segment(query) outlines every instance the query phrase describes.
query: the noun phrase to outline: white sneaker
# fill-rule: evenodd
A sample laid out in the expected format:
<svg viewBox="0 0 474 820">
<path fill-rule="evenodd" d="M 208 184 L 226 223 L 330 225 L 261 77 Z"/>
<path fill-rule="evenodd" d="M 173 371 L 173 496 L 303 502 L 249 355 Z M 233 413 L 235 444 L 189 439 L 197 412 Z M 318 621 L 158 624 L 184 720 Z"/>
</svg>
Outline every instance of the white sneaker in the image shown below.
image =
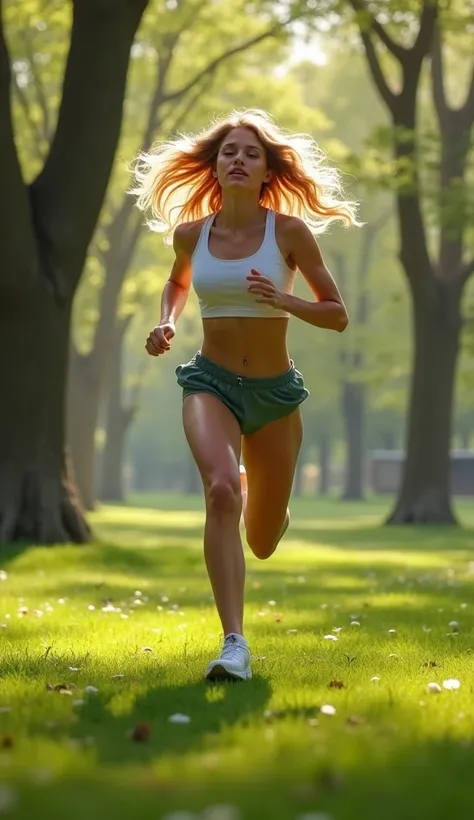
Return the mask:
<svg viewBox="0 0 474 820">
<path fill-rule="evenodd" d="M 251 656 L 249 647 L 246 639 L 242 636 L 235 633 L 230 633 L 225 638 L 220 657 L 208 665 L 206 672 L 206 678 L 211 681 L 228 680 L 249 680 L 252 676 L 250 661 Z"/>
</svg>

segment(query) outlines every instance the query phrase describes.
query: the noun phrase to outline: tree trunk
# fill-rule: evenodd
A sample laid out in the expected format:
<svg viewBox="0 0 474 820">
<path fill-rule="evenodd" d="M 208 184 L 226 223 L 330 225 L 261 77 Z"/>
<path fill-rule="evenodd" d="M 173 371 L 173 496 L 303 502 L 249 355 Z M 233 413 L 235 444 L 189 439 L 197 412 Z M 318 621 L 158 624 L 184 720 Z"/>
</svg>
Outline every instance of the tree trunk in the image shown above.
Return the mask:
<svg viewBox="0 0 474 820">
<path fill-rule="evenodd" d="M 124 409 L 122 403 L 122 380 L 121 355 L 112 354 L 109 360 L 108 389 L 106 400 L 106 438 L 103 456 L 101 489 L 100 498 L 104 501 L 124 501 L 123 473 L 126 433 L 133 417 L 130 411 Z"/>
<path fill-rule="evenodd" d="M 131 46 L 147 0 L 74 0 L 71 39 L 56 130 L 43 168 L 31 185 L 25 186 L 17 154 L 10 101 L 11 69 L 0 2 L 0 175 L 3 181 L 0 202 L 0 379 L 3 400 L 0 410 L 0 540 L 50 543 L 87 541 L 90 533 L 67 476 L 65 454 L 65 403 L 71 305 L 82 272 L 88 248 L 103 203 L 121 127 L 123 103 Z"/>
<path fill-rule="evenodd" d="M 102 479 L 100 496 L 102 500 L 113 501 L 123 501 L 125 496 L 124 487 L 124 461 L 126 437 L 129 428 L 139 408 L 138 396 L 141 385 L 141 379 L 136 382 L 135 387 L 131 392 L 128 406 L 124 405 L 122 382 L 124 343 L 125 335 L 132 317 L 130 315 L 116 322 L 113 331 L 113 338 L 108 363 L 105 403 L 106 409 L 106 439 L 102 462 Z"/>
<path fill-rule="evenodd" d="M 304 472 L 305 463 L 304 462 L 301 454 L 296 466 L 292 494 L 296 497 L 301 497 L 303 494 Z"/>
<path fill-rule="evenodd" d="M 455 282 L 438 282 L 436 299 L 430 304 L 414 297 L 415 357 L 411 390 L 407 437 L 407 457 L 404 465 L 400 493 L 394 510 L 387 521 L 392 524 L 417 523 L 450 524 L 455 523 L 450 497 L 450 440 L 455 376 L 461 326 L 459 285 Z"/>
<path fill-rule="evenodd" d="M 99 408 L 100 393 L 95 370 L 91 365 L 91 359 L 87 356 L 81 356 L 71 344 L 71 353 L 69 359 L 69 365 L 67 399 L 67 435 L 79 494 L 86 510 L 94 510 L 96 496 L 95 475 L 95 437 Z"/>
<path fill-rule="evenodd" d="M 345 500 L 362 500 L 364 496 L 364 491 L 363 487 L 364 481 L 365 427 L 365 388 L 363 384 L 344 381 L 342 388 L 342 413 L 345 427 L 346 439 L 345 485 L 342 497 Z"/>
<path fill-rule="evenodd" d="M 37 286 L 3 311 L 0 323 L 0 379 L 3 399 L 0 403 L 0 544 L 17 541 L 38 543 L 85 542 L 91 533 L 84 519 L 79 501 L 74 492 L 72 478 L 68 471 L 64 448 L 64 386 L 66 375 L 70 308 L 65 305 L 60 310 L 39 281 Z"/>
<path fill-rule="evenodd" d="M 330 490 L 330 447 L 331 443 L 329 434 L 321 434 L 318 439 L 319 461 L 319 468 L 320 472 L 319 481 L 319 494 L 324 496 L 328 494 Z"/>
<path fill-rule="evenodd" d="M 187 459 L 186 481 L 185 486 L 185 490 L 186 494 L 198 494 L 202 492 L 202 485 L 200 475 L 195 462 L 190 453 L 189 452 Z"/>
</svg>

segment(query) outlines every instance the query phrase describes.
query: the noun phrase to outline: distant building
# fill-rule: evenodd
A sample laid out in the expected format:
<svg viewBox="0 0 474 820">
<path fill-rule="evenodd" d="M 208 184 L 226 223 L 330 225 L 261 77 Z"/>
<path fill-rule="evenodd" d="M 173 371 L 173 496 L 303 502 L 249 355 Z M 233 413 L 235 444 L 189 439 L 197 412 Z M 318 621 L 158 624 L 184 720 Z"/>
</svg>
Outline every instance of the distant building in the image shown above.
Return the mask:
<svg viewBox="0 0 474 820">
<path fill-rule="evenodd" d="M 401 479 L 402 467 L 405 457 L 405 452 L 398 450 L 374 450 L 369 452 L 368 466 L 369 484 L 373 492 L 394 494 L 398 490 Z M 452 494 L 458 496 L 474 496 L 474 450 L 451 450 L 451 484 Z"/>
</svg>

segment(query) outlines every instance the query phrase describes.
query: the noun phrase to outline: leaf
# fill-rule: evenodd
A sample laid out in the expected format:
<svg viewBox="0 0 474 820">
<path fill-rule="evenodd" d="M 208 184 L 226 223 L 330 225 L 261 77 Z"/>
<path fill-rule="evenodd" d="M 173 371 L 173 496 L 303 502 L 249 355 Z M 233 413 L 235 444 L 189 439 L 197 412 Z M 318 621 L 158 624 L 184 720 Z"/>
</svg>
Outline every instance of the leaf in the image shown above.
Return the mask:
<svg viewBox="0 0 474 820">
<path fill-rule="evenodd" d="M 151 728 L 148 723 L 143 723 L 143 722 L 136 725 L 132 731 L 130 737 L 135 742 L 145 742 L 149 740 L 151 732 Z"/>
</svg>

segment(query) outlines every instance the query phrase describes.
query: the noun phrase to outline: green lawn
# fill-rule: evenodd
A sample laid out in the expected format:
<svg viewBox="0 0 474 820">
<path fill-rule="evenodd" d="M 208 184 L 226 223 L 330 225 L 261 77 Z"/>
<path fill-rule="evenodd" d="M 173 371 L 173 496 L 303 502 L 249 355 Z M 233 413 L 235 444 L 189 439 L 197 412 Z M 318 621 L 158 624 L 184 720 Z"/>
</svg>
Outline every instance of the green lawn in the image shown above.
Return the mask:
<svg viewBox="0 0 474 820">
<path fill-rule="evenodd" d="M 247 632 L 254 655 L 254 679 L 249 683 L 216 687 L 203 683 L 203 670 L 220 646 L 220 629 L 212 604 L 201 553 L 202 500 L 166 495 L 134 499 L 135 507 L 104 507 L 93 515 L 98 541 L 87 548 L 33 548 L 0 552 L 0 568 L 8 576 L 0 581 L 0 811 L 23 820 L 129 820 L 323 820 L 467 820 L 474 815 L 471 779 L 474 766 L 474 503 L 458 505 L 465 529 L 407 529 L 379 527 L 387 503 L 379 500 L 360 505 L 304 500 L 295 501 L 291 528 L 277 554 L 268 563 L 248 560 Z M 427 683 L 459 679 L 460 690 L 429 694 Z M 190 717 L 188 724 L 168 722 L 175 713 Z M 130 736 L 137 729 L 150 737 L 140 742 Z M 66 693 L 46 688 L 67 683 Z"/>
</svg>

